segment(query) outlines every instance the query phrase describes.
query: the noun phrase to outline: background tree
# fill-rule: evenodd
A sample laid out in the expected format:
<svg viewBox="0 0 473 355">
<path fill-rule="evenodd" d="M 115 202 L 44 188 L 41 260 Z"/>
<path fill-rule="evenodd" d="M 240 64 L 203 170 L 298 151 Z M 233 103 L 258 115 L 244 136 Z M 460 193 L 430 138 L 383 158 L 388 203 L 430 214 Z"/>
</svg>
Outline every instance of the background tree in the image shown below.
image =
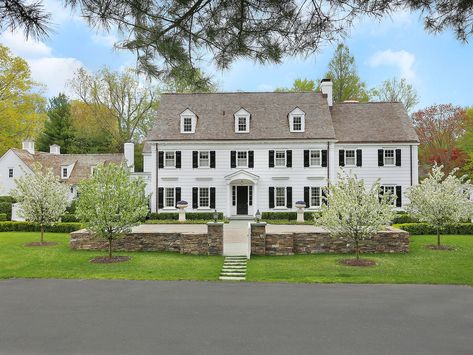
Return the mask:
<svg viewBox="0 0 473 355">
<path fill-rule="evenodd" d="M 442 167 L 435 164 L 432 169 L 427 178 L 421 181 L 419 185 L 415 185 L 407 190 L 406 195 L 410 202 L 407 206 L 407 211 L 413 216 L 435 228 L 437 232 L 437 248 L 441 248 L 440 232 L 448 225 L 455 224 L 470 219 L 473 215 L 473 203 L 470 199 L 471 187 L 469 180 L 466 180 L 466 176 L 459 177 L 455 176 L 456 169 L 452 170 L 446 177 Z"/>
<path fill-rule="evenodd" d="M 375 88 L 372 92 L 372 96 L 380 101 L 397 102 L 402 102 L 407 112 L 409 112 L 419 103 L 419 99 L 416 91 L 412 85 L 403 77 L 400 81 L 396 78 L 392 78 L 384 81 L 379 87 Z"/>
<path fill-rule="evenodd" d="M 121 73 L 111 71 L 105 67 L 92 75 L 81 68 L 70 82 L 72 88 L 81 101 L 88 105 L 96 120 L 102 124 L 102 128 L 112 136 L 119 149 L 127 142 L 131 141 L 138 142 L 144 137 L 154 122 L 156 115 L 156 110 L 159 104 L 157 97 L 157 89 L 151 85 L 145 85 L 134 70 L 128 69 Z M 108 117 L 113 117 L 113 121 L 109 121 Z"/>
<path fill-rule="evenodd" d="M 216 92 L 218 88 L 212 81 L 209 77 L 208 77 L 199 69 L 194 69 L 189 67 L 187 68 L 181 68 L 172 71 L 169 76 L 167 80 L 164 81 L 163 91 L 167 92 L 184 93 L 190 93 L 199 92 L 201 93 Z"/>
<path fill-rule="evenodd" d="M 380 230 L 384 229 L 391 221 L 394 216 L 393 205 L 394 197 L 389 194 L 380 195 L 381 190 L 379 181 L 377 181 L 368 189 L 365 185 L 363 180 L 358 180 L 356 175 L 349 174 L 342 172 L 338 174 L 337 183 L 330 186 L 326 194 L 326 203 L 322 205 L 320 218 L 316 219 L 317 224 L 329 230 L 332 236 L 344 238 L 351 240 L 355 244 L 356 260 L 359 261 L 359 244 L 361 240 L 372 238 Z"/>
<path fill-rule="evenodd" d="M 61 93 L 59 95 L 50 99 L 47 109 L 47 113 L 48 119 L 45 121 L 43 130 L 38 139 L 39 150 L 44 151 L 49 151 L 49 146 L 55 144 L 61 145 L 61 153 L 70 153 L 73 148 L 75 135 L 71 115 L 71 106 L 68 98 L 65 94 Z"/>
<path fill-rule="evenodd" d="M 45 109 L 46 99 L 41 96 L 42 87 L 33 81 L 31 77 L 31 73 L 27 63 L 24 59 L 12 55 L 7 47 L 0 45 L 0 156 L 4 154 L 6 150 L 12 147 L 19 147 L 23 139 L 36 137 L 41 129 L 46 118 Z"/>
<path fill-rule="evenodd" d="M 33 168 L 33 173 L 23 175 L 22 177 L 15 179 L 16 188 L 10 193 L 19 204 L 19 215 L 29 221 L 38 223 L 40 227 L 40 244 L 44 244 L 44 231 L 45 227 L 55 222 L 59 221 L 61 215 L 65 212 L 68 202 L 67 200 L 69 187 L 60 181 L 59 177 L 55 175 L 51 169 L 44 170 L 38 162 Z"/>
<path fill-rule="evenodd" d="M 294 82 L 292 87 L 290 88 L 277 88 L 276 87 L 275 92 L 311 92 L 315 91 L 318 87 L 315 82 L 314 80 L 304 79 L 297 78 Z"/>
<path fill-rule="evenodd" d="M 333 83 L 333 98 L 334 102 L 339 103 L 348 100 L 369 101 L 369 95 L 364 82 L 363 83 L 357 73 L 356 65 L 354 57 L 350 53 L 349 48 L 343 44 L 339 44 L 336 49 L 334 54 L 328 65 L 328 71 L 325 75 L 325 78 L 330 78 Z"/>
<path fill-rule="evenodd" d="M 459 140 L 465 132 L 466 116 L 465 111 L 463 108 L 449 104 L 442 104 L 440 105 L 433 105 L 414 113 L 412 117 L 416 132 L 420 140 L 419 159 L 419 164 L 422 171 L 428 172 L 432 166 L 436 163 L 443 166 L 447 174 L 456 167 L 462 167 L 468 157 L 459 145 Z"/>
<path fill-rule="evenodd" d="M 76 216 L 85 223 L 88 229 L 99 237 L 108 241 L 108 251 L 110 262 L 112 258 L 112 242 L 130 232 L 132 226 L 138 224 L 140 220 L 145 218 L 148 212 L 148 199 L 145 193 L 145 183 L 141 178 L 137 179 L 131 179 L 129 169 L 121 165 L 108 164 L 99 166 L 95 169 L 93 177 L 80 183 L 79 188 L 80 193 L 76 209 Z"/>
</svg>

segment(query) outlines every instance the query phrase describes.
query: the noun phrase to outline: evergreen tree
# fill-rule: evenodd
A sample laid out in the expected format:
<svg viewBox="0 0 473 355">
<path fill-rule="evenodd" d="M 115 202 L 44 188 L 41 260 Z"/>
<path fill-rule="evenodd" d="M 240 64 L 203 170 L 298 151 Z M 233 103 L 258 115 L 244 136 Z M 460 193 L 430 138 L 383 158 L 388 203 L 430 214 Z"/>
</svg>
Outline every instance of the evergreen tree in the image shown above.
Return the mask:
<svg viewBox="0 0 473 355">
<path fill-rule="evenodd" d="M 59 95 L 50 99 L 47 111 L 48 118 L 44 125 L 44 128 L 38 140 L 40 151 L 49 151 L 49 146 L 55 144 L 59 145 L 61 148 L 61 153 L 67 153 L 73 150 L 74 140 L 74 129 L 72 123 L 71 116 L 70 103 L 68 98 L 65 94 L 61 93 Z"/>
<path fill-rule="evenodd" d="M 357 73 L 356 65 L 354 57 L 350 53 L 349 48 L 343 44 L 339 44 L 333 56 L 328 65 L 329 69 L 325 76 L 326 78 L 330 78 L 333 83 L 333 98 L 334 102 L 339 103 L 347 100 L 368 101 L 369 99 L 368 91 L 364 82 L 363 83 Z"/>
</svg>

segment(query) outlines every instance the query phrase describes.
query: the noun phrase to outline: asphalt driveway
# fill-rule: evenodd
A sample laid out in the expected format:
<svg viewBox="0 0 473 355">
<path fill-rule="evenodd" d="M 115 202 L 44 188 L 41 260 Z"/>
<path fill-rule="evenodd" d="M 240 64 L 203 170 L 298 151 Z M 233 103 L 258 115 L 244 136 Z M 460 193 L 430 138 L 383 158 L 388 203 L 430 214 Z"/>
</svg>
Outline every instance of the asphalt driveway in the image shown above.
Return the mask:
<svg viewBox="0 0 473 355">
<path fill-rule="evenodd" d="M 378 354 L 473 354 L 473 288 L 449 286 L 391 285 L 347 285 L 181 282 L 49 280 L 0 280 L 0 354 Z"/>
</svg>

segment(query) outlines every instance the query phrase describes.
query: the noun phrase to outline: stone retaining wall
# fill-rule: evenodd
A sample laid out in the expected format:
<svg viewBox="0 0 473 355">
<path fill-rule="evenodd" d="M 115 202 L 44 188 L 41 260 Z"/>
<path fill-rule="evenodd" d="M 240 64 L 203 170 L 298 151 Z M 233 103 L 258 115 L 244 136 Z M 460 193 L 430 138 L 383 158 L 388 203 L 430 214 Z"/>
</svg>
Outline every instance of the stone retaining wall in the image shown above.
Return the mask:
<svg viewBox="0 0 473 355">
<path fill-rule="evenodd" d="M 208 233 L 191 233 L 187 232 L 177 233 L 163 233 L 159 232 L 149 233 L 132 233 L 122 238 L 113 241 L 113 250 L 118 251 L 162 251 L 179 252 L 180 254 L 203 255 L 222 255 L 223 251 L 223 223 L 208 223 Z M 82 230 L 70 233 L 70 248 L 77 250 L 108 250 L 108 241 L 98 238 L 86 230 Z"/>
<path fill-rule="evenodd" d="M 266 233 L 264 222 L 251 225 L 251 247 L 253 255 L 286 255 L 303 254 L 326 253 L 354 253 L 354 243 L 349 240 L 341 238 L 332 238 L 329 233 L 320 231 L 312 233 L 289 232 L 285 233 Z M 378 232 L 378 234 L 369 240 L 364 240 L 360 242 L 360 251 L 363 253 L 407 253 L 409 250 L 409 233 L 389 226 L 387 230 Z"/>
</svg>

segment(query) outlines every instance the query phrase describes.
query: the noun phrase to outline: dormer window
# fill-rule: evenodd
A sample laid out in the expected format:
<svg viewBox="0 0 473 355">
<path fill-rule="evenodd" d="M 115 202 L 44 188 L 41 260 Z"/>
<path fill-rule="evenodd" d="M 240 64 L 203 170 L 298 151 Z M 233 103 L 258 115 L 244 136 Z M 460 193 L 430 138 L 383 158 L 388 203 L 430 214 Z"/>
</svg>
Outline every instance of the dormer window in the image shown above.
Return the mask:
<svg viewBox="0 0 473 355">
<path fill-rule="evenodd" d="M 249 133 L 250 127 L 250 116 L 249 112 L 248 112 L 242 108 L 237 112 L 234 114 L 235 120 L 235 132 L 238 133 Z"/>
<path fill-rule="evenodd" d="M 68 177 L 68 168 L 66 167 L 62 167 L 62 177 L 63 179 L 67 179 Z"/>
<path fill-rule="evenodd" d="M 188 109 L 185 110 L 185 111 L 181 113 L 180 117 L 181 117 L 180 129 L 181 133 L 187 133 L 187 134 L 191 133 L 195 133 L 196 123 L 197 117 L 193 112 Z"/>
<path fill-rule="evenodd" d="M 292 112 L 290 112 L 288 116 L 290 129 L 290 132 L 304 132 L 305 130 L 305 113 L 301 110 L 299 108 L 295 108 Z"/>
</svg>

